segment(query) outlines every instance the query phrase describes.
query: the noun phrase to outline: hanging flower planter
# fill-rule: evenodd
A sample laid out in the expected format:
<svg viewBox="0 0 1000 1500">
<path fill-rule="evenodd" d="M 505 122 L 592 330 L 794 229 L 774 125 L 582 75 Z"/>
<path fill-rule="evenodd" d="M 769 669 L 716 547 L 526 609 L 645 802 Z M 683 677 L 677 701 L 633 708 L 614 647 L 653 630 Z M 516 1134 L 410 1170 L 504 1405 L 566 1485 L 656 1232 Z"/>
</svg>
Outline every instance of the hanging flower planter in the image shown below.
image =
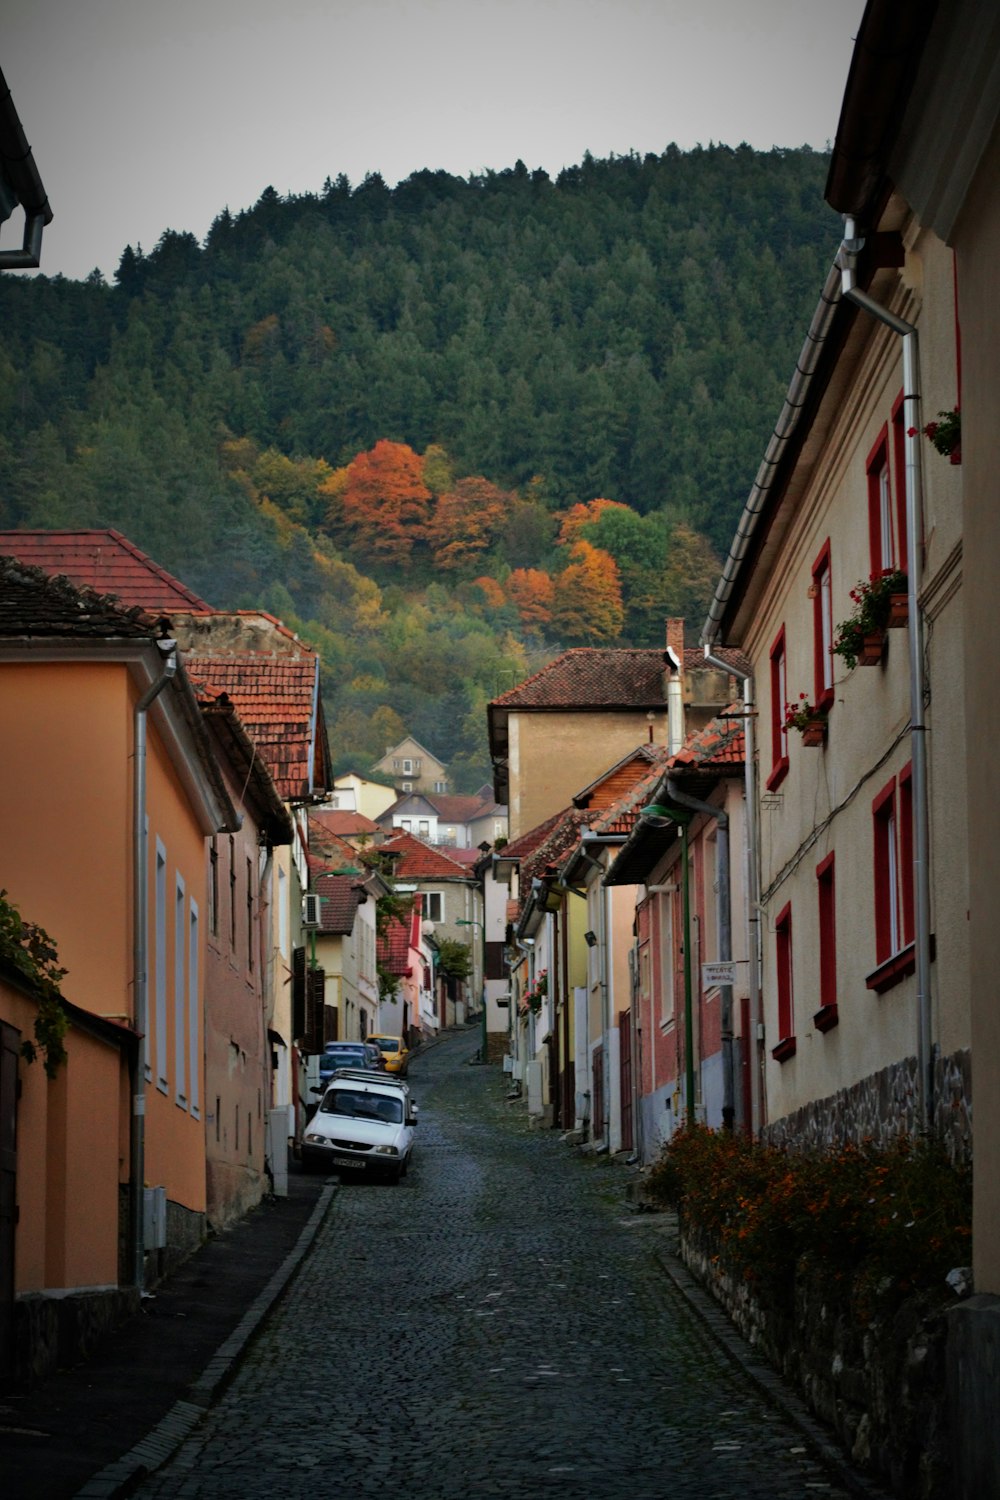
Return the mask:
<svg viewBox="0 0 1000 1500">
<path fill-rule="evenodd" d="M 864 636 L 857 657 L 857 664 L 863 666 L 878 666 L 882 661 L 885 643 L 885 633 L 882 629 Z"/>
<path fill-rule="evenodd" d="M 889 615 L 886 623 L 888 628 L 905 628 L 908 623 L 908 595 L 904 593 L 893 593 L 890 597 L 890 606 Z"/>
<path fill-rule="evenodd" d="M 818 747 L 824 745 L 827 728 L 827 717 L 825 712 L 811 705 L 804 694 L 800 694 L 799 702 L 785 704 L 784 726 L 788 730 L 794 730 L 800 734 L 803 745 L 809 747 Z"/>
<path fill-rule="evenodd" d="M 852 615 L 838 625 L 832 649 L 834 653 L 841 656 L 850 670 L 859 665 L 877 665 L 882 661 L 886 630 L 889 625 L 893 598 L 900 597 L 906 603 L 906 575 L 897 569 L 887 569 L 859 583 L 850 593 L 854 607 Z M 906 623 L 905 613 L 900 623 Z"/>
</svg>

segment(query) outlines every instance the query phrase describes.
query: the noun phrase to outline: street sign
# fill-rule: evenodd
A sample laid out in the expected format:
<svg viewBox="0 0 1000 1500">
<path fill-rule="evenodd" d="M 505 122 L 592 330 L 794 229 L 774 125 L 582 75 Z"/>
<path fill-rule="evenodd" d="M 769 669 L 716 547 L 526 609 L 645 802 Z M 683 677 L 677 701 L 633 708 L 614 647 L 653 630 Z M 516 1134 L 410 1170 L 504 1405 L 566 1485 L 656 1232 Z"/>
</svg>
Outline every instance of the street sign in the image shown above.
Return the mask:
<svg viewBox="0 0 1000 1500">
<path fill-rule="evenodd" d="M 722 962 L 710 962 L 702 964 L 702 983 L 704 989 L 727 986 L 734 986 L 736 982 L 736 961 L 726 961 Z"/>
</svg>

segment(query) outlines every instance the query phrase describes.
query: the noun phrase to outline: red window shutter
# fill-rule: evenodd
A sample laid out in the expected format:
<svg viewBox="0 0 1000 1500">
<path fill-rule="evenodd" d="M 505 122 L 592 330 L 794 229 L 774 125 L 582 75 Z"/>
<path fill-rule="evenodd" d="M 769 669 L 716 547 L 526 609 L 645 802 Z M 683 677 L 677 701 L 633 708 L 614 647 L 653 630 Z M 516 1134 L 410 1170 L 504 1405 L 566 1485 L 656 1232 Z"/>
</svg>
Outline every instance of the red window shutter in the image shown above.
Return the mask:
<svg viewBox="0 0 1000 1500">
<path fill-rule="evenodd" d="M 794 1013 L 792 950 L 792 912 L 790 902 L 778 916 L 775 924 L 778 1018 L 779 1041 L 786 1041 L 794 1036 Z"/>
<path fill-rule="evenodd" d="M 836 944 L 835 899 L 835 857 L 832 852 L 816 868 L 819 924 L 819 968 L 820 1002 L 823 1009 L 837 1006 Z"/>
<path fill-rule="evenodd" d="M 913 860 L 914 851 L 913 834 L 912 767 L 908 764 L 899 775 L 899 874 L 902 939 L 904 946 L 914 941 L 915 926 Z"/>
</svg>

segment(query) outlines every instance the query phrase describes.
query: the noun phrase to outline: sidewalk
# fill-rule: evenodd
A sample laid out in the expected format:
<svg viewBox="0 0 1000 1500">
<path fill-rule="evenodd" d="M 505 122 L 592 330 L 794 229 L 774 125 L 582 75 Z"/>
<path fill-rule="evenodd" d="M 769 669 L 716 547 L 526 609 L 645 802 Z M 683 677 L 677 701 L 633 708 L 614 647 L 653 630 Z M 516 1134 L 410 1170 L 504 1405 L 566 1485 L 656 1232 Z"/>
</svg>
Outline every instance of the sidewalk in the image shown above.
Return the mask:
<svg viewBox="0 0 1000 1500">
<path fill-rule="evenodd" d="M 94 1497 L 128 1493 L 127 1478 L 142 1459 L 131 1454 L 165 1418 L 193 1426 L 269 1306 L 277 1298 L 307 1248 L 335 1189 L 320 1176 L 306 1176 L 290 1163 L 288 1197 L 263 1203 L 231 1230 L 209 1241 L 170 1278 L 134 1318 L 110 1335 L 89 1362 L 54 1376 L 31 1392 L 0 1397 L 0 1488 L 6 1500 L 69 1500 L 81 1492 Z"/>
</svg>

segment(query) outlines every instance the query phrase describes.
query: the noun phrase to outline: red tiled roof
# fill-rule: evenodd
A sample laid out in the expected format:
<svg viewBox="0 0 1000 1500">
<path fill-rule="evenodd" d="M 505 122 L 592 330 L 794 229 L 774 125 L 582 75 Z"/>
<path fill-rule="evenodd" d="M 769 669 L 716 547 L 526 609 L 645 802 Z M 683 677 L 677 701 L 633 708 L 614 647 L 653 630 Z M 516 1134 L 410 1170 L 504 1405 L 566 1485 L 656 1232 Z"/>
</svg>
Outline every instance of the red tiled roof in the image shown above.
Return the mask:
<svg viewBox="0 0 1000 1500">
<path fill-rule="evenodd" d="M 664 678 L 664 653 L 662 649 L 574 648 L 563 653 L 532 676 L 492 701 L 491 706 L 510 708 L 565 708 L 584 709 L 633 706 L 645 708 L 665 703 Z"/>
<path fill-rule="evenodd" d="M 478 795 L 445 795 L 422 793 L 423 797 L 435 810 L 440 818 L 447 823 L 467 823 L 479 816 L 493 804 L 493 795 L 491 790 L 489 798 L 485 800 Z"/>
<path fill-rule="evenodd" d="M 314 746 L 317 658 L 312 655 L 269 656 L 263 653 L 248 652 L 222 656 L 187 656 L 185 663 L 189 676 L 199 689 L 215 695 L 225 694 L 232 703 L 269 768 L 280 793 L 287 802 L 310 794 L 310 753 Z"/>
<path fill-rule="evenodd" d="M 400 852 L 400 857 L 394 867 L 394 877 L 398 879 L 469 879 L 467 870 L 437 847 L 432 847 L 406 831 L 399 831 L 381 846 L 382 852 Z"/>
<path fill-rule="evenodd" d="M 586 710 L 660 707 L 665 705 L 665 654 L 663 648 L 576 648 L 563 653 L 532 676 L 492 701 L 489 708 Z M 706 668 L 703 652 L 697 648 L 686 648 L 683 657 L 683 670 L 688 673 Z M 739 652 L 725 648 L 716 653 L 722 661 L 736 668 L 745 668 L 745 660 Z"/>
<path fill-rule="evenodd" d="M 137 606 L 127 607 L 119 600 L 86 587 L 77 587 L 61 575 L 52 575 L 12 557 L 0 555 L 0 634 L 6 637 L 83 637 L 91 639 L 153 639 L 159 635 L 156 617 Z"/>
<path fill-rule="evenodd" d="M 377 941 L 377 952 L 378 960 L 389 973 L 398 977 L 406 975 L 410 970 L 410 923 L 408 918 L 392 920 Z"/>
<path fill-rule="evenodd" d="M 471 869 L 483 856 L 477 847 L 467 848 L 445 845 L 439 847 L 446 853 L 448 858 L 467 869 Z"/>
<path fill-rule="evenodd" d="M 498 853 L 499 857 L 505 860 L 510 859 L 525 860 L 563 818 L 568 810 L 562 809 L 532 829 L 527 831 L 516 839 L 509 841 Z"/>
<path fill-rule="evenodd" d="M 382 831 L 379 825 L 362 814 L 354 811 L 319 807 L 311 811 L 311 819 L 320 823 L 329 831 L 342 837 L 360 834 L 380 835 Z"/>
<path fill-rule="evenodd" d="M 78 586 L 90 587 L 102 594 L 115 596 L 128 605 L 136 605 L 159 614 L 178 610 L 207 610 L 211 607 L 184 584 L 161 567 L 118 531 L 109 528 L 92 530 L 32 530 L 0 532 L 0 553 L 13 556 L 50 574 L 65 576 Z"/>
<path fill-rule="evenodd" d="M 729 766 L 743 766 L 745 759 L 745 741 L 741 706 L 733 703 L 726 713 L 713 719 L 702 730 L 691 735 L 669 763 L 670 768 L 707 770 Z"/>
<path fill-rule="evenodd" d="M 320 933 L 346 935 L 352 931 L 362 892 L 349 875 L 327 874 L 316 879 L 315 888 L 320 897 Z"/>
<path fill-rule="evenodd" d="M 346 870 L 361 871 L 360 857 L 353 845 L 327 829 L 314 815 L 310 814 L 308 820 L 309 853 L 308 860 L 310 871 Z"/>
<path fill-rule="evenodd" d="M 549 866 L 557 866 L 578 842 L 581 827 L 589 826 L 589 814 L 574 808 L 565 811 L 546 837 L 527 858 L 521 859 L 519 887 L 523 903 L 530 891 L 531 877 L 541 876 Z"/>
</svg>

